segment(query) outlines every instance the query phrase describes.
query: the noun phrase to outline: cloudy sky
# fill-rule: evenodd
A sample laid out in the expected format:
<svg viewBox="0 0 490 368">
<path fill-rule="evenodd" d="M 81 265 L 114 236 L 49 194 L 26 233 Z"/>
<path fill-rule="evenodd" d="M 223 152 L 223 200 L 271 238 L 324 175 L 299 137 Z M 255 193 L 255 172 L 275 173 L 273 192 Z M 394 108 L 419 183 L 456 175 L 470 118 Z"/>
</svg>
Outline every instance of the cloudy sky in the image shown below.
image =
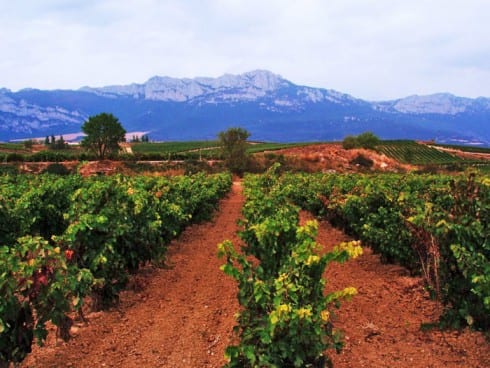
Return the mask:
<svg viewBox="0 0 490 368">
<path fill-rule="evenodd" d="M 267 69 L 297 84 L 334 89 L 362 98 L 373 100 L 393 99 L 410 95 L 446 92 L 469 97 L 490 96 L 490 0 L 14 0 L 0 0 L 0 86 L 15 90 L 27 87 L 46 89 L 74 89 L 87 85 L 93 87 L 116 84 L 142 83 L 154 75 L 178 77 L 217 76 L 227 73 L 237 74 L 256 69 Z"/>
</svg>

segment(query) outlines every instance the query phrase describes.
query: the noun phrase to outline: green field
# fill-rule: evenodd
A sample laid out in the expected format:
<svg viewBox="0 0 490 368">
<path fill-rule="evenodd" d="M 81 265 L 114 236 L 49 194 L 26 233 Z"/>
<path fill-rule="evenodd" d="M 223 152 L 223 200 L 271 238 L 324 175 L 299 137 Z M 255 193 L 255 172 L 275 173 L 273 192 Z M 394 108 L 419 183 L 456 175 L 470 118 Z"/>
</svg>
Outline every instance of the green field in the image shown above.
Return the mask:
<svg viewBox="0 0 490 368">
<path fill-rule="evenodd" d="M 219 146 L 217 141 L 187 141 L 185 142 L 169 142 L 147 143 L 136 143 L 132 145 L 133 152 L 138 153 L 179 153 L 184 152 L 195 151 L 201 149 L 208 149 Z"/>
<path fill-rule="evenodd" d="M 14 151 L 18 152 L 22 151 L 26 151 L 26 149 L 24 145 L 23 144 L 15 143 L 0 143 L 0 150 L 9 151 Z"/>
</svg>

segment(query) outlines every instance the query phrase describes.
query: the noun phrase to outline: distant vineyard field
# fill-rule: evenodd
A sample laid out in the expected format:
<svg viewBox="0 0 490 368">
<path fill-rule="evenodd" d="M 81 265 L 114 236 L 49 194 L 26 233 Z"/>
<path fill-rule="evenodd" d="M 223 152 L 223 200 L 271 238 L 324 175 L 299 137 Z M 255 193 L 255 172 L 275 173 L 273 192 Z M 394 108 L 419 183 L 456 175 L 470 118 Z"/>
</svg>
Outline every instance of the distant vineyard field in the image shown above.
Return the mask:
<svg viewBox="0 0 490 368">
<path fill-rule="evenodd" d="M 308 143 L 254 143 L 249 146 L 247 150 L 248 153 L 257 153 L 267 151 L 271 151 L 285 149 L 289 148 L 305 146 L 310 145 L 315 143 Z"/>
<path fill-rule="evenodd" d="M 217 141 L 184 141 L 182 142 L 172 142 L 138 143 L 133 144 L 131 148 L 136 153 L 179 153 L 188 151 L 192 151 L 202 149 L 207 149 L 218 146 Z"/>
<path fill-rule="evenodd" d="M 189 141 L 187 142 L 172 142 L 138 143 L 132 145 L 132 150 L 135 154 L 146 155 L 153 155 L 168 156 L 172 158 L 180 158 L 184 159 L 189 158 L 221 159 L 221 155 L 218 141 Z M 250 154 L 268 151 L 278 150 L 288 148 L 307 145 L 311 143 L 286 143 L 250 142 L 247 151 Z"/>
<path fill-rule="evenodd" d="M 453 164 L 466 162 L 466 160 L 447 152 L 440 151 L 435 148 L 412 141 L 400 140 L 402 141 L 384 141 L 379 145 L 377 147 L 378 151 L 389 157 L 393 158 L 400 162 L 404 163 L 420 165 L 435 164 Z"/>
</svg>

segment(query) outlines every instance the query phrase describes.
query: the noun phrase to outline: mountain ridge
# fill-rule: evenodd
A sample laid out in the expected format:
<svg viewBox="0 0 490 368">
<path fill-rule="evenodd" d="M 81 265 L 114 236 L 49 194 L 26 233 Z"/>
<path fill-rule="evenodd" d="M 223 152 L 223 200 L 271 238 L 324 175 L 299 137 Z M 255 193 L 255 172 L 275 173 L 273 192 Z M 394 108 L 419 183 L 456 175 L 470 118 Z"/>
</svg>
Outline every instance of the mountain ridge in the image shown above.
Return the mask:
<svg viewBox="0 0 490 368">
<path fill-rule="evenodd" d="M 388 101 L 367 101 L 335 90 L 298 85 L 270 71 L 259 69 L 241 74 L 225 74 L 219 77 L 178 78 L 155 76 L 142 83 L 96 87 L 82 87 L 77 90 L 51 90 L 25 89 L 15 92 L 0 87 L 0 140 L 56 134 L 72 133 L 80 130 L 80 126 L 89 116 L 105 111 L 117 115 L 127 130 L 149 131 L 153 139 L 166 140 L 207 139 L 215 137 L 220 130 L 239 125 L 251 131 L 253 138 L 273 141 L 314 140 L 338 140 L 349 134 L 370 130 L 383 138 L 432 139 L 447 143 L 454 141 L 490 145 L 490 98 L 480 97 L 475 99 L 444 93 L 420 96 L 414 95 Z"/>
</svg>

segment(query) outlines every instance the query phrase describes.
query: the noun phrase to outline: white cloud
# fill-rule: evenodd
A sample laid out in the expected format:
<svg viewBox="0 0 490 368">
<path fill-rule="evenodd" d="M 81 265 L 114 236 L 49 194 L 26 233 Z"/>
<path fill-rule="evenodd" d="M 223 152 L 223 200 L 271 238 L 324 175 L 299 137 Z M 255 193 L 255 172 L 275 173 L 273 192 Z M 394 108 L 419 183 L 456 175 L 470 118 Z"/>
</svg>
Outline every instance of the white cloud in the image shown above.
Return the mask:
<svg viewBox="0 0 490 368">
<path fill-rule="evenodd" d="M 0 86 L 15 89 L 26 87 L 47 88 L 77 88 L 84 85 L 96 86 L 142 82 L 154 75 L 168 75 L 177 77 L 216 76 L 226 73 L 239 73 L 258 68 L 271 70 L 296 83 L 335 89 L 368 99 L 385 99 L 425 93 L 446 92 L 473 97 L 482 95 L 490 96 L 490 46 L 488 42 L 490 2 L 485 0 L 407 0 L 209 0 L 205 1 L 111 0 L 20 0 L 16 2 L 6 2 L 0 6 L 0 21 L 2 25 L 0 36 Z"/>
</svg>

